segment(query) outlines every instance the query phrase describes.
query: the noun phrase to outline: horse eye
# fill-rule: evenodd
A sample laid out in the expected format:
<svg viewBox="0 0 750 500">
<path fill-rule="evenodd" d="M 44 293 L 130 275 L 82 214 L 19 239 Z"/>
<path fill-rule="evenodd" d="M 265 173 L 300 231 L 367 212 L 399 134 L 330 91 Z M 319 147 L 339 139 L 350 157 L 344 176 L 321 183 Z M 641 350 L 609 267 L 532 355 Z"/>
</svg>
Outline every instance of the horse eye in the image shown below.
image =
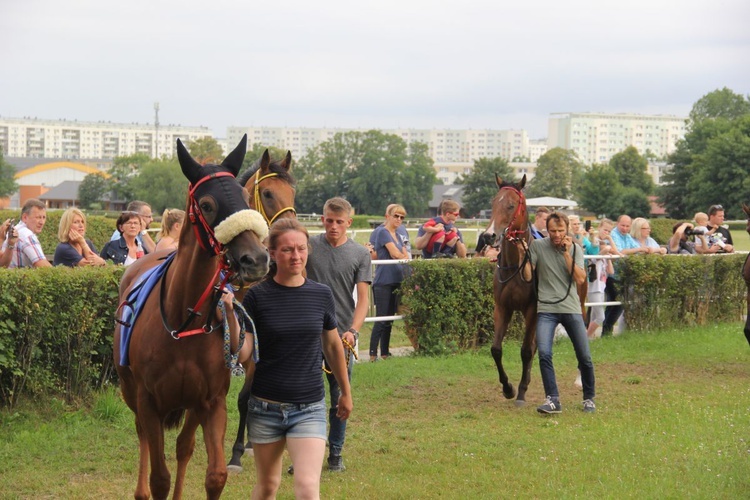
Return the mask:
<svg viewBox="0 0 750 500">
<path fill-rule="evenodd" d="M 213 209 L 212 205 L 209 203 L 207 202 L 205 202 L 201 204 L 200 207 L 203 212 L 211 212 Z"/>
<path fill-rule="evenodd" d="M 263 197 L 268 199 L 272 199 L 273 197 L 273 193 L 269 190 L 267 190 L 263 192 Z"/>
</svg>

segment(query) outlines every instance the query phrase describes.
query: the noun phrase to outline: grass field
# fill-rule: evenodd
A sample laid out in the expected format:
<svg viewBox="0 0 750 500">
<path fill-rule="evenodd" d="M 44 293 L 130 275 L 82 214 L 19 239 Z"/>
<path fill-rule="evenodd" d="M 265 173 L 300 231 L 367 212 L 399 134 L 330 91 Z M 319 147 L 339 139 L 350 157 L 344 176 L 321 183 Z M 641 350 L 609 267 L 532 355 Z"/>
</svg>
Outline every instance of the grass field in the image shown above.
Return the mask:
<svg viewBox="0 0 750 500">
<path fill-rule="evenodd" d="M 533 370 L 528 404 L 520 409 L 502 396 L 489 350 L 441 358 L 410 357 L 357 365 L 354 371 L 355 409 L 350 422 L 344 456 L 348 470 L 340 475 L 323 471 L 321 498 L 448 499 L 493 498 L 748 498 L 750 481 L 750 350 L 738 324 L 721 325 L 641 334 L 629 333 L 591 343 L 597 378 L 597 413 L 592 415 L 580 412 L 580 392 L 572 385 L 577 370 L 570 342 L 557 343 L 555 360 L 564 412 L 551 418 L 538 415 L 534 407 L 544 398 L 536 362 Z M 131 498 L 137 471 L 137 443 L 131 414 L 112 389 L 100 395 L 90 408 L 72 409 L 53 399 L 0 414 L 0 498 Z M 188 473 L 186 498 L 204 498 L 203 481 L 206 459 L 200 436 Z M 249 498 L 255 476 L 251 458 L 245 458 L 246 472 L 229 476 L 224 498 Z M 506 345 L 507 368 L 515 384 L 521 375 L 517 343 Z M 228 457 L 236 422 L 236 410 L 231 404 L 226 449 Z M 279 498 L 292 498 L 292 476 L 283 475 Z M 169 468 L 174 473 L 174 431 L 167 436 Z M 231 391 L 234 398 L 242 381 L 234 379 Z"/>
</svg>

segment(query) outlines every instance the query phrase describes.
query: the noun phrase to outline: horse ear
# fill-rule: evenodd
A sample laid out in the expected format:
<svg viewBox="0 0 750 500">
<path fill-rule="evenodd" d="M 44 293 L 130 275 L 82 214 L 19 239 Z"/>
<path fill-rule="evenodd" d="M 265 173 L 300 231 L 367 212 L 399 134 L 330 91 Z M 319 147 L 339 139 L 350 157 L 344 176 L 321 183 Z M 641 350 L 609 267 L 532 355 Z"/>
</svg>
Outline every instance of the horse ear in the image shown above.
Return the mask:
<svg viewBox="0 0 750 500">
<path fill-rule="evenodd" d="M 266 149 L 263 154 L 260 160 L 260 169 L 261 171 L 266 170 L 268 169 L 270 162 L 270 156 L 269 151 L 270 150 Z"/>
<path fill-rule="evenodd" d="M 749 206 L 743 202 L 742 205 L 743 212 L 750 218 L 750 206 Z"/>
<path fill-rule="evenodd" d="M 495 174 L 495 178 L 498 189 L 500 189 L 502 185 L 503 182 L 501 177 L 496 173 Z"/>
<path fill-rule="evenodd" d="M 237 176 L 244 160 L 246 152 L 247 140 L 247 134 L 244 134 L 243 137 L 238 145 L 224 160 L 221 165 L 231 170 L 234 176 Z"/>
<path fill-rule="evenodd" d="M 282 164 L 282 166 L 285 170 L 289 171 L 291 169 L 292 163 L 292 156 L 291 151 L 288 150 L 285 158 Z"/>
<path fill-rule="evenodd" d="M 202 166 L 195 160 L 192 157 L 179 138 L 177 140 L 177 153 L 179 162 L 183 173 L 192 185 L 200 179 Z"/>
<path fill-rule="evenodd" d="M 519 183 L 519 189 L 523 189 L 525 187 L 527 178 L 526 179 L 526 174 L 524 174 L 520 182 Z"/>
</svg>

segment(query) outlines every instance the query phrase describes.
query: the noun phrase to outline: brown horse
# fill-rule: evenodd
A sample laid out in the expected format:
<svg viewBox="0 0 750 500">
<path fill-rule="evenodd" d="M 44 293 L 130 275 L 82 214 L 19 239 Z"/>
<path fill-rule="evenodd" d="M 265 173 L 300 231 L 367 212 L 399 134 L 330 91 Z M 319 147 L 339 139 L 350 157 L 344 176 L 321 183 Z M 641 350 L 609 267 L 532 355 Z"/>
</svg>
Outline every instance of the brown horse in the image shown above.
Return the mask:
<svg viewBox="0 0 750 500">
<path fill-rule="evenodd" d="M 238 177 L 238 182 L 245 187 L 250 194 L 249 206 L 261 213 L 269 226 L 276 220 L 280 218 L 296 218 L 296 212 L 294 208 L 295 182 L 290 172 L 292 163 L 290 151 L 283 160 L 271 162 L 267 149 L 260 159 Z M 240 418 L 237 434 L 232 450 L 232 456 L 228 464 L 228 469 L 237 472 L 242 471 L 241 459 L 246 452 L 252 449 L 251 442 L 245 443 L 245 433 L 247 426 L 247 413 L 251 382 L 256 368 L 251 358 L 242 364 L 245 371 L 245 381 L 238 397 L 238 407 Z M 240 292 L 236 294 L 240 301 L 245 292 Z"/>
<path fill-rule="evenodd" d="M 744 334 L 749 344 L 750 344 L 750 255 L 747 256 L 743 268 L 743 277 L 748 289 L 746 297 L 747 307 L 747 316 L 744 328 Z M 750 235 L 750 207 L 743 202 L 742 208 L 747 217 L 747 223 L 746 230 Z"/>
<path fill-rule="evenodd" d="M 208 457 L 205 485 L 207 498 L 219 498 L 227 478 L 223 443 L 226 427 L 226 396 L 231 378 L 224 354 L 224 341 L 212 324 L 218 299 L 217 284 L 237 276 L 244 282 L 260 280 L 268 272 L 268 253 L 262 242 L 268 231 L 259 213 L 248 209 L 247 193 L 235 180 L 245 154 L 246 136 L 236 149 L 219 165 L 202 166 L 193 159 L 178 139 L 177 152 L 182 171 L 190 183 L 186 220 L 179 238 L 179 247 L 163 275 L 141 305 L 141 311 L 133 325 L 128 351 L 129 365 L 121 366 L 120 327 L 115 328 L 114 357 L 124 399 L 135 414 L 140 447 L 139 476 L 134 498 L 166 498 L 170 489 L 170 474 L 166 466 L 164 450 L 164 429 L 177 427 L 185 414 L 185 421 L 177 440 L 176 452 L 178 465 L 173 498 L 181 498 L 187 465 L 195 447 L 195 430 L 201 424 Z M 165 260 L 168 252 L 158 252 L 139 259 L 124 273 L 120 286 L 120 302 L 125 301 L 129 290 L 143 273 Z M 147 478 L 150 457 L 151 472 L 148 484 Z M 226 278 L 218 278 L 222 269 Z"/>
<path fill-rule="evenodd" d="M 522 373 L 515 404 L 521 406 L 525 404 L 525 396 L 530 382 L 532 361 L 536 352 L 537 296 L 530 262 L 529 247 L 531 243 L 531 235 L 525 197 L 522 191 L 526 183 L 525 174 L 519 183 L 506 182 L 496 176 L 498 191 L 492 201 L 492 213 L 490 225 L 486 233 L 495 236 L 493 245 L 500 250 L 494 276 L 493 288 L 494 296 L 494 335 L 491 352 L 497 367 L 500 382 L 503 388 L 503 394 L 508 400 L 516 396 L 515 390 L 502 365 L 503 342 L 514 311 L 519 311 L 524 315 L 525 332 L 521 349 Z M 585 282 L 578 289 L 583 313 L 587 287 Z"/>
</svg>

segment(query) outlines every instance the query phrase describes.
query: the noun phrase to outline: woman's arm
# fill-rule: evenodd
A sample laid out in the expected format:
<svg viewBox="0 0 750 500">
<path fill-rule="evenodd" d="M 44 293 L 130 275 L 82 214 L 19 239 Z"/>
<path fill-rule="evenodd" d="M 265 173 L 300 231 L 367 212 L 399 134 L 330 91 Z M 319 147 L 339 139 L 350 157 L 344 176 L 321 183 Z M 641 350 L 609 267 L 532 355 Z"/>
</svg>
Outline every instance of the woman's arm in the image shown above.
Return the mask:
<svg viewBox="0 0 750 500">
<path fill-rule="evenodd" d="M 335 378 L 339 385 L 341 392 L 338 403 L 337 416 L 342 420 L 348 419 L 353 409 L 353 404 L 346 363 L 342 343 L 336 330 L 324 330 L 321 335 L 322 348 L 326 360 Z"/>
</svg>

